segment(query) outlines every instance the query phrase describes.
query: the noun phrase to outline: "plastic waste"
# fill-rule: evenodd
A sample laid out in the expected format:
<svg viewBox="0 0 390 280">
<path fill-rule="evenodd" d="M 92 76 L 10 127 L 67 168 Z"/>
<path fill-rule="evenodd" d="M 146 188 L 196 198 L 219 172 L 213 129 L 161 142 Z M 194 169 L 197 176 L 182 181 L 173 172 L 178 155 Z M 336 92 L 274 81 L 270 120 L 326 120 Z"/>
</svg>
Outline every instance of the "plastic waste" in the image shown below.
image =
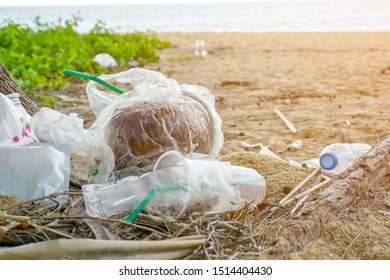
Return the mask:
<svg viewBox="0 0 390 280">
<path fill-rule="evenodd" d="M 28 200 L 49 195 L 56 192 L 66 192 L 69 186 L 70 170 L 69 148 L 65 145 L 38 144 L 15 147 L 4 147 L 0 146 L 0 194 L 16 197 L 23 200 Z M 66 200 L 66 195 L 57 197 L 56 201 L 61 201 Z M 44 202 L 50 202 L 49 199 Z"/>
<path fill-rule="evenodd" d="M 83 120 L 77 117 L 77 114 L 70 114 L 68 116 L 52 109 L 44 107 L 32 117 L 31 125 L 40 141 L 44 143 L 54 143 L 68 145 L 70 148 L 72 166 L 72 173 L 80 183 L 91 181 L 99 183 L 107 182 L 111 174 L 114 167 L 114 156 L 111 149 L 106 143 L 102 141 L 91 132 L 83 128 Z"/>
<path fill-rule="evenodd" d="M 93 61 L 97 62 L 100 66 L 108 68 L 111 67 L 115 67 L 117 66 L 117 62 L 110 54 L 104 53 L 100 53 L 102 54 L 97 54 L 93 59 Z"/>
<path fill-rule="evenodd" d="M 107 93 L 99 89 L 95 81 L 90 81 L 87 86 L 87 93 L 91 107 L 97 118 L 90 130 L 113 149 L 115 157 L 115 170 L 121 170 L 134 167 L 143 168 L 150 171 L 158 158 L 164 153 L 171 150 L 175 150 L 185 154 L 193 152 L 217 156 L 223 144 L 222 121 L 215 108 L 214 95 L 205 87 L 193 85 L 180 85 L 174 80 L 166 77 L 158 72 L 137 68 L 133 68 L 128 71 L 112 75 L 100 76 L 101 80 L 115 80 L 123 89 L 125 85 L 132 85 L 133 89 L 120 95 Z"/>
<path fill-rule="evenodd" d="M 291 144 L 291 146 L 292 148 L 297 149 L 301 149 L 302 147 L 302 142 L 301 140 L 297 140 L 295 141 Z"/>
<path fill-rule="evenodd" d="M 319 162 L 320 166 L 327 171 L 332 174 L 340 174 L 355 163 L 358 158 L 362 155 L 368 152 L 371 148 L 371 146 L 363 143 L 335 143 L 328 146 L 323 149 L 320 155 Z"/>
<path fill-rule="evenodd" d="M 10 98 L 0 93 L 0 146 L 20 146 L 22 145 L 38 143 L 38 140 L 33 130 L 30 125 L 30 117 L 28 114 L 20 104 L 18 94 L 12 94 Z M 20 109 L 21 106 L 23 110 Z"/>
<path fill-rule="evenodd" d="M 7 95 L 7 99 L 8 97 L 16 106 L 22 114 L 25 117 L 26 121 L 30 122 L 31 120 L 31 116 L 29 114 L 22 105 L 20 101 L 20 94 L 18 93 L 14 93 Z"/>
<path fill-rule="evenodd" d="M 125 178 L 114 183 L 102 184 L 91 184 L 83 186 L 83 192 L 87 213 L 92 216 L 110 216 L 121 213 L 133 211 L 127 220 L 131 222 L 145 206 L 172 210 L 176 218 L 187 212 L 216 213 L 237 209 L 245 203 L 252 203 L 256 205 L 265 198 L 266 188 L 264 178 L 253 169 L 232 165 L 228 162 L 219 162 L 208 155 L 196 154 L 183 155 L 176 151 L 169 151 L 159 158 L 153 170 L 139 177 L 134 176 Z"/>
<path fill-rule="evenodd" d="M 85 73 L 79 72 L 74 70 L 66 69 L 62 69 L 63 74 L 67 74 L 87 79 L 92 80 L 104 86 L 109 89 L 113 90 L 115 92 L 121 94 L 125 92 L 123 90 L 118 88 L 110 83 L 99 78 L 95 76 Z"/>
<path fill-rule="evenodd" d="M 195 50 L 194 52 L 195 56 L 201 57 L 204 58 L 206 57 L 208 53 L 205 48 L 205 44 L 204 40 L 200 39 L 197 39 L 195 42 Z"/>
</svg>

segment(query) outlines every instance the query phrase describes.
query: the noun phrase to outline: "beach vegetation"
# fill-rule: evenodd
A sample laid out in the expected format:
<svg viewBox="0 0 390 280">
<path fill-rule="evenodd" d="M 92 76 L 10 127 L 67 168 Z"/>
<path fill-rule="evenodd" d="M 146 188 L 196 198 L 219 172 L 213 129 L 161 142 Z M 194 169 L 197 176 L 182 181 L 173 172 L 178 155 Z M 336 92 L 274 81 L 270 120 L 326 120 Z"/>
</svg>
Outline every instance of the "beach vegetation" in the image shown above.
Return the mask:
<svg viewBox="0 0 390 280">
<path fill-rule="evenodd" d="M 118 72 L 129 68 L 128 61 L 136 61 L 141 66 L 151 62 L 159 62 L 159 56 L 156 49 L 171 47 L 170 43 L 160 40 L 154 32 L 136 32 L 121 34 L 115 33 L 108 29 L 103 21 L 98 21 L 88 33 L 78 33 L 77 28 L 82 20 L 78 15 L 67 20 L 59 19 L 54 22 L 43 22 L 39 16 L 31 26 L 11 21 L 6 21 L 0 24 L 0 61 L 17 81 L 24 91 L 52 104 L 54 100 L 39 92 L 46 90 L 61 90 L 66 83 L 72 78 L 62 73 L 61 69 L 66 68 L 95 75 L 106 74 L 110 72 Z M 118 66 L 109 70 L 102 67 L 92 59 L 99 53 L 108 53 L 116 59 Z"/>
<path fill-rule="evenodd" d="M 194 57 L 190 55 L 183 53 L 179 53 L 177 56 L 173 57 L 171 56 L 167 57 L 167 61 L 171 63 L 178 62 L 187 62 L 191 61 Z"/>
</svg>

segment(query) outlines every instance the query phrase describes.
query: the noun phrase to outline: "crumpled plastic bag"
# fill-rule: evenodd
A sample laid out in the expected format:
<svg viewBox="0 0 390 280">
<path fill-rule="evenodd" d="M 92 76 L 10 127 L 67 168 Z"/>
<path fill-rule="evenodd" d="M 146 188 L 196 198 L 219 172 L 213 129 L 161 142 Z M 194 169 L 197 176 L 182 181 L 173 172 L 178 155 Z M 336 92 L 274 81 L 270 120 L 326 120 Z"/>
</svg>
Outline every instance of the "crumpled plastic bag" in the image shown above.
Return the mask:
<svg viewBox="0 0 390 280">
<path fill-rule="evenodd" d="M 162 73 L 144 69 L 134 68 L 127 71 L 112 75 L 105 75 L 98 77 L 104 80 L 114 80 L 118 83 L 125 85 L 132 85 L 133 89 L 121 95 L 112 94 L 99 90 L 96 82 L 90 81 L 87 86 L 87 92 L 92 111 L 98 117 L 90 129 L 98 137 L 112 148 L 115 156 L 115 165 L 117 170 L 121 170 L 134 167 L 149 170 L 160 156 L 167 151 L 175 150 L 185 154 L 196 152 L 217 157 L 223 144 L 223 134 L 221 128 L 222 121 L 215 109 L 214 95 L 205 87 L 194 85 L 179 85 L 175 80 L 167 78 Z"/>
<path fill-rule="evenodd" d="M 69 146 L 54 144 L 36 144 L 30 145 L 11 147 L 0 146 L 0 194 L 14 196 L 20 199 L 27 200 L 39 198 L 58 192 L 68 192 L 70 173 Z M 60 201 L 66 200 L 66 195 L 61 195 L 54 199 Z M 44 202 L 51 202 L 47 198 Z"/>
<path fill-rule="evenodd" d="M 97 62 L 100 66 L 108 68 L 111 67 L 116 67 L 117 65 L 117 63 L 115 59 L 109 54 L 105 53 L 100 53 L 102 54 L 98 54 L 94 57 L 93 61 Z"/>
<path fill-rule="evenodd" d="M 38 140 L 32 128 L 31 127 L 28 119 L 24 113 L 20 111 L 13 101 L 1 93 L 0 94 L 0 146 L 18 146 L 30 144 L 38 143 Z"/>
<path fill-rule="evenodd" d="M 71 160 L 71 174 L 76 176 L 80 179 L 80 183 L 85 183 L 89 180 L 99 183 L 107 182 L 112 172 L 114 165 L 114 157 L 111 148 L 105 143 L 96 138 L 94 134 L 83 128 L 83 120 L 78 118 L 76 114 L 71 114 L 68 116 L 52 109 L 44 107 L 32 117 L 31 124 L 37 136 L 41 142 L 62 144 L 70 146 Z"/>
</svg>

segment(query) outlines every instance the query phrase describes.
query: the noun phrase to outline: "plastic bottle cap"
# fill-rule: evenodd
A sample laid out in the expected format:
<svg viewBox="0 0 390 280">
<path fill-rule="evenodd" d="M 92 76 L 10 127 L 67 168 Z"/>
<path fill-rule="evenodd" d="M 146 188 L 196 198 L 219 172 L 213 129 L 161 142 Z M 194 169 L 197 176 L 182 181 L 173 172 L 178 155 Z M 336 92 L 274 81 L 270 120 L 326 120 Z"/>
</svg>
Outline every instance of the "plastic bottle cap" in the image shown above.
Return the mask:
<svg viewBox="0 0 390 280">
<path fill-rule="evenodd" d="M 326 170 L 331 170 L 335 168 L 338 164 L 338 159 L 336 155 L 332 153 L 325 153 L 320 156 L 320 160 L 319 161 L 322 168 Z"/>
</svg>

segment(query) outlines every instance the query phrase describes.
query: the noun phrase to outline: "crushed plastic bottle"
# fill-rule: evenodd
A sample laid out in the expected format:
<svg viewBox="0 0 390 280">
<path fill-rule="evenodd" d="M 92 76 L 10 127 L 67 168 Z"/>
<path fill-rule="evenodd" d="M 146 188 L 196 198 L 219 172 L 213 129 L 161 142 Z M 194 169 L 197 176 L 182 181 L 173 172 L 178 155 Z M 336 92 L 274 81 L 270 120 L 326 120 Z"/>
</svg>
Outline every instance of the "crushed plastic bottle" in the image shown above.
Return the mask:
<svg viewBox="0 0 390 280">
<path fill-rule="evenodd" d="M 205 48 L 205 44 L 204 40 L 200 39 L 197 39 L 195 43 L 195 50 L 194 52 L 195 56 L 201 57 L 204 58 L 206 57 L 208 53 Z"/>
<path fill-rule="evenodd" d="M 326 170 L 330 173 L 335 175 L 341 173 L 354 164 L 359 157 L 364 154 L 368 152 L 371 148 L 371 146 L 363 143 L 335 143 L 328 146 L 323 149 L 320 156 L 319 161 L 321 167 Z"/>
</svg>

